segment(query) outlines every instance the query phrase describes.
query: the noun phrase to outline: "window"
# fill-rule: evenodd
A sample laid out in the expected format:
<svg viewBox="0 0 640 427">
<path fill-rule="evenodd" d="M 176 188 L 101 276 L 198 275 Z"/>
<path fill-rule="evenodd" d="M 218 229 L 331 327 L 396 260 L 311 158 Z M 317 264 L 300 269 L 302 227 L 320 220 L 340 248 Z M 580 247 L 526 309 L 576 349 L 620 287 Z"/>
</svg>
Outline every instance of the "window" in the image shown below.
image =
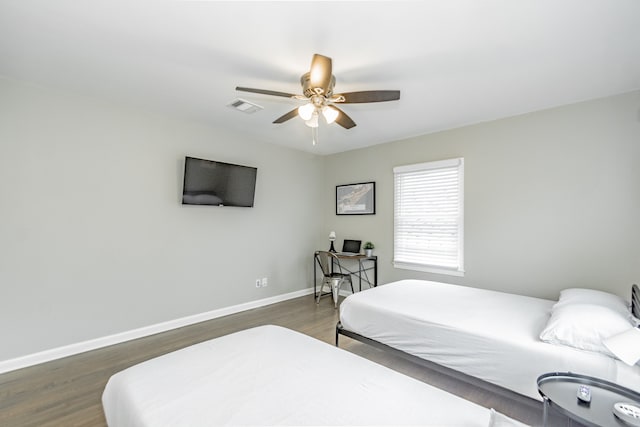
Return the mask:
<svg viewBox="0 0 640 427">
<path fill-rule="evenodd" d="M 394 167 L 394 175 L 395 197 L 394 202 L 394 267 L 443 274 L 464 276 L 463 259 L 463 199 L 464 165 L 463 158 Z"/>
</svg>

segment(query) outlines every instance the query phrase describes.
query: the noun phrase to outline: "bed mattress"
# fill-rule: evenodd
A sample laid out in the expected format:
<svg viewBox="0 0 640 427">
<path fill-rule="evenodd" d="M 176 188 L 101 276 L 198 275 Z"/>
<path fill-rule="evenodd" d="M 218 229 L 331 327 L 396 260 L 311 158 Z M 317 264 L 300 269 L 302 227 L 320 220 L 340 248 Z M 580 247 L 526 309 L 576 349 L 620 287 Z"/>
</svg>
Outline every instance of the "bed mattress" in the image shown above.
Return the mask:
<svg viewBox="0 0 640 427">
<path fill-rule="evenodd" d="M 340 306 L 340 322 L 345 329 L 413 355 L 500 386 L 540 401 L 536 383 L 537 376 L 548 372 L 569 371 L 609 380 L 635 390 L 639 389 L 640 366 L 631 367 L 611 357 L 598 353 L 543 342 L 538 338 L 549 318 L 554 301 L 462 286 L 419 280 L 402 280 L 348 296 Z"/>
<path fill-rule="evenodd" d="M 103 394 L 103 406 L 109 427 L 248 425 L 387 425 L 488 426 L 492 415 L 490 410 L 398 373 L 368 360 L 302 334 L 278 326 L 261 326 L 197 344 L 126 369 L 110 378 Z"/>
</svg>

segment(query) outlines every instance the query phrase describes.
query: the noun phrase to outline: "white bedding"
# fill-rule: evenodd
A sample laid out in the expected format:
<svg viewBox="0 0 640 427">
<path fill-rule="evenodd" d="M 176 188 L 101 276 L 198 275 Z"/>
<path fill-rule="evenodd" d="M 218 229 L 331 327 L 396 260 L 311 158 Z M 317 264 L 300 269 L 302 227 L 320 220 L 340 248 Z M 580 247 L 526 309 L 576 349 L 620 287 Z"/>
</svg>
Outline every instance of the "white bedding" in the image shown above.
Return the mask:
<svg viewBox="0 0 640 427">
<path fill-rule="evenodd" d="M 107 422 L 110 427 L 154 426 L 280 425 L 384 425 L 488 426 L 491 411 L 345 351 L 302 334 L 276 326 L 263 326 L 246 330 L 198 344 L 139 364 L 114 375 L 107 384 L 102 398 Z"/>
<path fill-rule="evenodd" d="M 609 380 L 635 390 L 640 389 L 640 366 L 629 366 L 611 357 L 602 354 L 541 342 L 539 336 L 546 324 L 555 301 L 448 284 L 417 280 L 402 280 L 348 296 L 340 306 L 340 320 L 344 328 L 408 353 L 501 386 L 534 399 L 541 400 L 536 383 L 537 376 L 548 372 L 569 371 Z"/>
</svg>

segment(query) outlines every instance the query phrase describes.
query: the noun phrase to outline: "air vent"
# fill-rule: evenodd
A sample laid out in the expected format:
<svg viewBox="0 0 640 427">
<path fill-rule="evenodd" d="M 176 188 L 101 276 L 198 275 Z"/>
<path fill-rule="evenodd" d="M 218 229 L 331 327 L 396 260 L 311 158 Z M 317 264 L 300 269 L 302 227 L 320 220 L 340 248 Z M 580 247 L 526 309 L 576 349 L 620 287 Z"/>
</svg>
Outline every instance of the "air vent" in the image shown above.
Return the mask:
<svg viewBox="0 0 640 427">
<path fill-rule="evenodd" d="M 263 109 L 263 107 L 245 100 L 238 98 L 226 106 L 248 114 L 250 114 Z"/>
</svg>

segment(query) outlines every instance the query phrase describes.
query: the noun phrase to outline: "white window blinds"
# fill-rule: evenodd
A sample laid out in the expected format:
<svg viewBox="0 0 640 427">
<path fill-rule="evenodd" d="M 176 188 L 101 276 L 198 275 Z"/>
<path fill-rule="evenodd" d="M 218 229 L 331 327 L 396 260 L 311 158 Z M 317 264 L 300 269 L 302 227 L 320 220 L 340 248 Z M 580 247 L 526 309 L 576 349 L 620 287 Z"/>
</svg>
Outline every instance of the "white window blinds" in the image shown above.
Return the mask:
<svg viewBox="0 0 640 427">
<path fill-rule="evenodd" d="M 446 274 L 463 275 L 463 159 L 453 159 L 398 167 L 394 168 L 395 197 L 394 204 L 394 267 Z"/>
</svg>

